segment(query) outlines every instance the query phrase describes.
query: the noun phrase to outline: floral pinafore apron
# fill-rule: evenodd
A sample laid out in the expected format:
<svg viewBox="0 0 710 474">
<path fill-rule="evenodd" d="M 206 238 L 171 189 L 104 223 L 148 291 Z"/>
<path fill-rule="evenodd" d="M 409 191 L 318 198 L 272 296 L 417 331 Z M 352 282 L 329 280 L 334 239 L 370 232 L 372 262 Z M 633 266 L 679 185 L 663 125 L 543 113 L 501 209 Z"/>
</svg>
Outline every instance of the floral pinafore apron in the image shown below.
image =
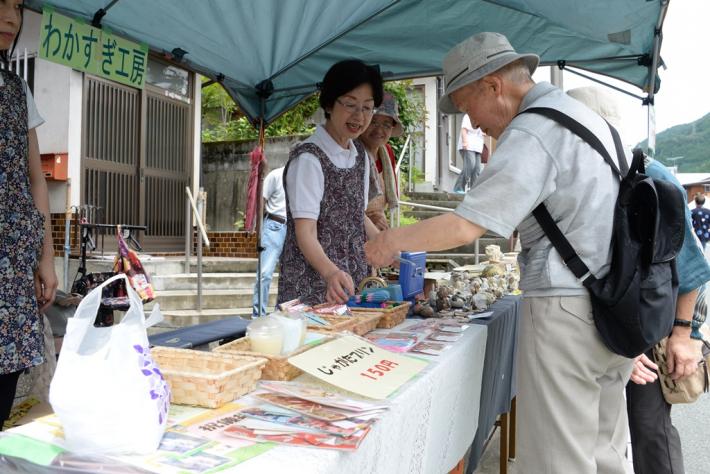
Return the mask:
<svg viewBox="0 0 710 474">
<path fill-rule="evenodd" d="M 44 217 L 37 209 L 30 191 L 28 153 L 27 107 L 25 92 L 22 81 L 12 73 L 0 70 L 4 84 L 0 86 L 0 374 L 10 373 L 41 364 L 44 360 L 43 327 L 34 291 L 34 275 L 42 249 Z"/>
<path fill-rule="evenodd" d="M 318 158 L 324 177 L 324 191 L 320 206 L 320 212 L 317 222 L 317 238 L 328 258 L 336 264 L 338 268 L 350 274 L 356 287 L 369 273 L 364 250 L 366 238 L 364 224 L 364 180 L 365 166 L 369 166 L 369 160 L 363 147 L 359 143 L 355 142 L 358 151 L 357 162 L 352 168 L 337 168 L 317 145 L 310 143 L 300 144 L 292 150 L 283 175 L 283 181 L 286 192 L 287 233 L 281 258 L 277 301 L 279 303 L 298 298 L 305 304 L 312 305 L 325 302 L 327 287 L 325 280 L 306 260 L 299 248 L 296 240 L 295 225 L 290 209 L 286 176 L 291 162 L 303 153 L 310 153 Z"/>
</svg>

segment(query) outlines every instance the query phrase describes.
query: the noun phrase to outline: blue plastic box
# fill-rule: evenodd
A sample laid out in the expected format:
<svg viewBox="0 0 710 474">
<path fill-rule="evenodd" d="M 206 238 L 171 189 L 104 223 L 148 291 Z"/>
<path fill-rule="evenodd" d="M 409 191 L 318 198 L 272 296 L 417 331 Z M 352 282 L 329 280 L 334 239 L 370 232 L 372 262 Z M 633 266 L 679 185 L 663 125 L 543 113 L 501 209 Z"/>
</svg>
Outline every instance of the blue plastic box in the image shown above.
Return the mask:
<svg viewBox="0 0 710 474">
<path fill-rule="evenodd" d="M 401 287 L 402 295 L 405 300 L 411 300 L 417 295 L 423 292 L 424 282 L 424 274 L 426 271 L 426 252 L 402 252 L 401 255 L 402 258 L 413 262 L 414 263 L 400 262 L 400 266 L 399 283 Z"/>
</svg>

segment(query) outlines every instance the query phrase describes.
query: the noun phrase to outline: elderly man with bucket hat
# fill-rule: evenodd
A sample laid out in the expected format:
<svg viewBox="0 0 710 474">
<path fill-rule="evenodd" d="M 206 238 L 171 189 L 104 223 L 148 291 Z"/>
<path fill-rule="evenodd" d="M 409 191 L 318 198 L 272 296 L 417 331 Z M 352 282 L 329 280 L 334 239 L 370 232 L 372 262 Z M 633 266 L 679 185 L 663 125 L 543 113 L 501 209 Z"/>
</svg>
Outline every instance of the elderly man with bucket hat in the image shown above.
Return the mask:
<svg viewBox="0 0 710 474">
<path fill-rule="evenodd" d="M 368 128 L 359 138 L 365 147 L 371 161 L 372 169 L 370 173 L 370 197 L 366 211 L 366 214 L 380 231 L 388 228 L 384 210 L 387 208 L 392 209 L 398 207 L 398 190 L 394 168 L 395 156 L 388 142 L 391 137 L 400 137 L 404 131 L 398 112 L 398 106 L 395 97 L 389 93 L 384 93 L 382 104 L 377 108 Z"/>
<path fill-rule="evenodd" d="M 565 264 L 531 213 L 542 202 L 593 275 L 601 277 L 609 271 L 614 206 L 620 185 L 604 159 L 580 138 L 556 122 L 536 113 L 520 113 L 532 107 L 554 108 L 575 119 L 595 134 L 616 160 L 615 148 L 609 127 L 602 118 L 549 83 L 535 83 L 531 77 L 540 59 L 534 54 L 518 54 L 502 34 L 481 32 L 455 46 L 443 60 L 445 92 L 438 105 L 444 113 L 468 113 L 472 124 L 498 140 L 497 147 L 478 180 L 455 211 L 406 227 L 382 232 L 365 247 L 368 260 L 375 266 L 389 264 L 399 251 L 429 251 L 453 248 L 480 238 L 488 229 L 507 238 L 517 227 L 523 249 L 519 257 L 524 295 L 519 329 L 517 369 L 518 409 L 518 464 L 526 474 L 566 473 L 625 473 L 625 453 L 628 431 L 623 392 L 631 371 L 631 361 L 608 350 L 594 326 L 589 293 Z"/>
</svg>

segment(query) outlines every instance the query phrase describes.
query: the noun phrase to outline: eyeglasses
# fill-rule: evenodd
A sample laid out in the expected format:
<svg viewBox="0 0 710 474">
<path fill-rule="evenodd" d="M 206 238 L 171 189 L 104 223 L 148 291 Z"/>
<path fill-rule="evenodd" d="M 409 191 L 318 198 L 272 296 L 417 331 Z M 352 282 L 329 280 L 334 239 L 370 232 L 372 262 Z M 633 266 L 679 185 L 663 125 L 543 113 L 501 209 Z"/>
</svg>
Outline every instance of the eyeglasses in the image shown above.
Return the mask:
<svg viewBox="0 0 710 474">
<path fill-rule="evenodd" d="M 373 127 L 379 128 L 387 132 L 393 130 L 394 126 L 391 122 L 387 121 L 383 122 L 373 121 L 375 120 L 371 121 L 370 126 Z"/>
<path fill-rule="evenodd" d="M 347 102 L 343 101 L 339 98 L 335 100 L 345 108 L 347 112 L 354 115 L 354 114 L 362 112 L 366 116 L 370 116 L 374 114 L 375 110 L 374 106 L 364 105 L 361 106 L 353 102 Z"/>
</svg>

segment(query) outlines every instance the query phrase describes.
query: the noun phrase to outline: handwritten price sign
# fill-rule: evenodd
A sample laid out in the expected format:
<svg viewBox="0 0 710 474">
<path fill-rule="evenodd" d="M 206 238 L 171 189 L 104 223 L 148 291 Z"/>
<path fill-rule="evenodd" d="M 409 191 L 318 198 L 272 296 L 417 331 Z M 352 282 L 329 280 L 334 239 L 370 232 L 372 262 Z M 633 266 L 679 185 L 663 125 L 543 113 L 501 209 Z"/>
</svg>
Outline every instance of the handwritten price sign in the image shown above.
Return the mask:
<svg viewBox="0 0 710 474">
<path fill-rule="evenodd" d="M 388 372 L 399 365 L 395 362 L 388 360 L 383 360 L 379 363 L 374 365 L 374 367 L 366 369 L 366 372 L 360 373 L 360 375 L 369 378 L 373 380 L 378 380 L 378 378 L 384 376 Z"/>
<path fill-rule="evenodd" d="M 331 384 L 349 391 L 375 399 L 382 399 L 386 398 L 423 369 L 428 362 L 387 351 L 371 344 L 367 341 L 354 336 L 344 336 L 316 347 L 299 355 L 289 358 L 289 363 L 314 376 Z"/>
</svg>

